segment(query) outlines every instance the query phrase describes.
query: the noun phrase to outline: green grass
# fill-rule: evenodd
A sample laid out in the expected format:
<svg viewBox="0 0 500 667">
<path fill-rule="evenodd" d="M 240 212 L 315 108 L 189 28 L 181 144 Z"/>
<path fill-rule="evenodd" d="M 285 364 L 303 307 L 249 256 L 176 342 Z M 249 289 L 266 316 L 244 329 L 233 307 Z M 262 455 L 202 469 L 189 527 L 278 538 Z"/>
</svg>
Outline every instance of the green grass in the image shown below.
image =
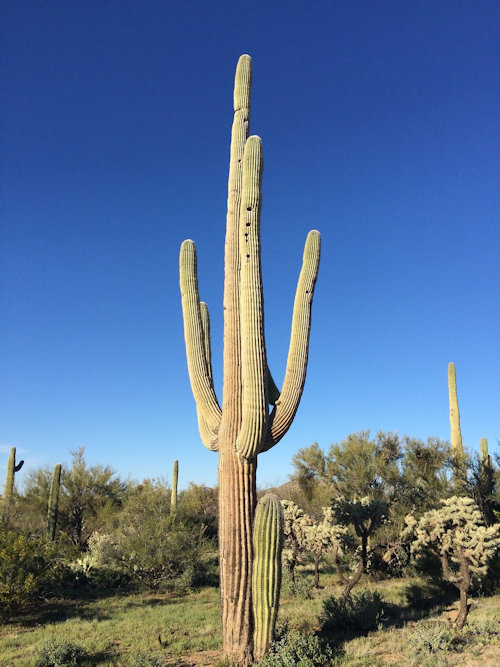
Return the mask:
<svg viewBox="0 0 500 667">
<path fill-rule="evenodd" d="M 99 596 L 95 594 L 84 598 L 50 603 L 38 610 L 24 613 L 21 617 L 0 627 L 0 666 L 32 666 L 36 651 L 47 639 L 68 640 L 82 645 L 90 656 L 93 665 L 134 665 L 138 652 L 154 657 L 169 665 L 217 665 L 221 658 L 221 640 L 218 589 L 204 588 L 182 597 L 126 593 Z M 365 579 L 356 590 L 377 590 L 391 605 L 391 615 L 378 630 L 363 636 L 326 637 L 334 644 L 337 656 L 334 665 L 482 665 L 500 664 L 500 650 L 497 635 L 481 632 L 481 623 L 489 623 L 490 628 L 499 623 L 500 596 L 479 599 L 479 608 L 470 613 L 470 627 L 475 629 L 464 636 L 464 645 L 455 650 L 416 654 L 411 640 L 431 619 L 449 625 L 457 603 L 446 600 L 440 605 L 422 605 L 417 609 L 407 607 L 406 596 L 409 586 L 420 586 L 424 602 L 431 593 L 423 581 L 404 579 L 374 582 Z M 341 593 L 333 574 L 322 574 L 320 591 L 312 590 L 310 598 L 293 596 L 285 585 L 280 613 L 280 621 L 288 621 L 290 626 L 308 632 L 320 631 L 319 617 L 324 597 Z M 297 574 L 307 581 L 313 574 L 303 569 Z"/>
</svg>

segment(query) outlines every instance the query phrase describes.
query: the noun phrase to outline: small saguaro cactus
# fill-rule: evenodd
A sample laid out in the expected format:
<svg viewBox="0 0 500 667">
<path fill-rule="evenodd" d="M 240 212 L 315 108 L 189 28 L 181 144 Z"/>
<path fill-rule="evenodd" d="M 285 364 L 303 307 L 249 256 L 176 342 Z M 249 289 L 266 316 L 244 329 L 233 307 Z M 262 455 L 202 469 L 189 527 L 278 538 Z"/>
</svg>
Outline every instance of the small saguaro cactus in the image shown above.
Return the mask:
<svg viewBox="0 0 500 667">
<path fill-rule="evenodd" d="M 23 459 L 16 465 L 16 447 L 12 447 L 10 451 L 7 467 L 2 506 L 2 523 L 7 524 L 9 520 L 10 512 L 14 491 L 14 481 L 15 475 L 22 467 L 24 463 Z"/>
<path fill-rule="evenodd" d="M 253 658 L 252 565 L 253 558 L 252 527 L 256 501 L 256 479 L 257 455 L 270 449 L 283 437 L 291 425 L 303 391 L 307 365 L 312 300 L 319 265 L 320 234 L 312 230 L 307 237 L 294 305 L 288 358 L 281 393 L 277 388 L 268 369 L 265 344 L 260 239 L 262 152 L 261 139 L 256 136 L 248 137 L 250 107 L 251 57 L 242 54 L 237 65 L 234 89 L 234 117 L 231 140 L 225 249 L 223 363 L 222 405 L 217 398 L 212 377 L 208 309 L 199 299 L 195 245 L 190 239 L 183 242 L 180 254 L 180 280 L 188 371 L 197 409 L 199 429 L 203 444 L 210 450 L 219 452 L 219 525 L 220 579 L 224 654 L 228 660 L 241 665 L 251 664 Z"/>
<path fill-rule="evenodd" d="M 486 438 L 481 438 L 480 443 L 480 452 L 481 464 L 483 469 L 490 469 L 493 467 L 491 454 L 489 456 L 488 449 L 488 443 Z"/>
<path fill-rule="evenodd" d="M 259 660 L 267 651 L 273 639 L 279 606 L 281 582 L 281 559 L 284 537 L 284 526 L 283 509 L 279 499 L 271 494 L 267 494 L 258 503 L 255 516 L 253 536 L 254 554 L 252 582 L 254 622 L 254 659 Z"/>
<path fill-rule="evenodd" d="M 51 541 L 55 540 L 58 511 L 58 506 L 60 489 L 61 469 L 61 464 L 57 463 L 54 468 L 50 488 L 48 506 L 48 534 Z"/>
<path fill-rule="evenodd" d="M 448 366 L 448 378 L 449 400 L 449 415 L 451 431 L 451 444 L 452 454 L 457 462 L 462 462 L 464 459 L 464 455 L 460 425 L 460 418 L 457 395 L 456 372 L 454 363 L 450 362 Z"/>
<path fill-rule="evenodd" d="M 175 460 L 173 466 L 172 484 L 171 495 L 171 514 L 175 514 L 177 510 L 177 496 L 178 474 L 178 460 Z"/>
</svg>

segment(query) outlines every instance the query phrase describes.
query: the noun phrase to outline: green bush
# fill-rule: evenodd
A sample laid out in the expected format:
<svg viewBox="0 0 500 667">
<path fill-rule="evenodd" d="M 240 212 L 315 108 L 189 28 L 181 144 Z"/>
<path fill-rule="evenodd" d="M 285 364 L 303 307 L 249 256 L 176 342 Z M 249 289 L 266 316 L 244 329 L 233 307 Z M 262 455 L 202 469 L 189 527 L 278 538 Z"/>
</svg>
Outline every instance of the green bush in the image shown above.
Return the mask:
<svg viewBox="0 0 500 667">
<path fill-rule="evenodd" d="M 164 667 L 165 663 L 165 657 L 151 653 L 142 653 L 140 652 L 133 656 L 130 663 L 131 667 Z"/>
<path fill-rule="evenodd" d="M 420 622 L 416 624 L 408 634 L 408 641 L 410 645 L 411 652 L 415 654 L 424 653 L 433 653 L 450 650 L 453 639 L 453 631 L 450 625 L 440 621 L 436 622 Z"/>
<path fill-rule="evenodd" d="M 320 667 L 330 665 L 334 657 L 334 655 L 330 647 L 324 643 L 314 634 L 310 634 L 306 635 L 295 629 L 290 630 L 285 626 L 277 633 L 277 637 L 271 645 L 268 653 L 259 663 L 259 667 Z"/>
<path fill-rule="evenodd" d="M 330 631 L 365 632 L 376 628 L 384 621 L 384 614 L 390 606 L 377 591 L 364 591 L 348 597 L 343 606 L 333 596 L 326 598 L 323 602 L 323 608 L 321 619 L 324 629 Z"/>
<path fill-rule="evenodd" d="M 485 646 L 491 644 L 493 639 L 498 633 L 498 623 L 491 620 L 470 621 L 464 628 L 460 629 L 441 621 L 420 621 L 407 630 L 407 640 L 409 644 L 411 653 L 417 656 L 434 655 L 439 653 L 450 652 L 461 653 L 466 647 L 470 649 L 472 645 Z"/>
<path fill-rule="evenodd" d="M 19 534 L 13 531 L 0 532 L 0 620 L 6 620 L 19 608 L 36 600 L 39 596 L 55 592 L 62 582 L 66 573 L 58 543 L 49 542 Z"/>
<path fill-rule="evenodd" d="M 36 650 L 35 657 L 34 667 L 56 667 L 75 666 L 83 664 L 90 658 L 84 648 L 78 644 L 65 640 L 50 639 L 46 641 Z"/>
<path fill-rule="evenodd" d="M 281 594 L 283 596 L 291 596 L 302 600 L 311 599 L 313 598 L 314 586 L 313 579 L 295 575 L 295 582 L 291 582 L 290 578 L 287 578 L 282 585 Z"/>
</svg>

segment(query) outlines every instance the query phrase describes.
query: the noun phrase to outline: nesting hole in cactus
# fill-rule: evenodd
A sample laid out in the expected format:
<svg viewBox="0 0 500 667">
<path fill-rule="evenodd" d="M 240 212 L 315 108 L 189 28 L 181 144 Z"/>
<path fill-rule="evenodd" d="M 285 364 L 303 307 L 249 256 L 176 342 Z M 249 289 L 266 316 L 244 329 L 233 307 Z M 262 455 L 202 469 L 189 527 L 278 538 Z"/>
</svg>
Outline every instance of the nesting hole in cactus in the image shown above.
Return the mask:
<svg viewBox="0 0 500 667">
<path fill-rule="evenodd" d="M 248 208 L 247 206 L 247 211 L 251 211 L 252 209 L 252 208 L 250 205 Z"/>
<path fill-rule="evenodd" d="M 251 223 L 250 222 L 246 222 L 246 225 L 247 227 L 251 225 Z"/>
</svg>

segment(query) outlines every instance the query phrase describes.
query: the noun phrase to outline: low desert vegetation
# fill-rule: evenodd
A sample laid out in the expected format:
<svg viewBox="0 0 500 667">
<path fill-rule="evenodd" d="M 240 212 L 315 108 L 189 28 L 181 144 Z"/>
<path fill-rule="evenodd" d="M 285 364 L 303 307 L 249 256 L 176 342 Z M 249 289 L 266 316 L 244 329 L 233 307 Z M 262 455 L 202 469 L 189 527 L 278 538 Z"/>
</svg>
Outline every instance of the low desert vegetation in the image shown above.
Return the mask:
<svg viewBox="0 0 500 667">
<path fill-rule="evenodd" d="M 284 546 L 281 598 L 275 636 L 260 665 L 419 665 L 494 664 L 499 661 L 498 466 L 483 456 L 490 469 L 478 492 L 478 461 L 466 456 L 459 477 L 446 444 L 431 438 L 427 443 L 382 433 L 373 439 L 365 432 L 350 436 L 339 446 L 333 445 L 326 454 L 316 444 L 297 453 L 290 482 L 272 492 L 282 497 Z M 11 665 L 224 665 L 218 584 L 217 490 L 193 484 L 177 494 L 165 480 L 122 481 L 108 467 L 88 466 L 80 449 L 68 465 L 62 465 L 55 531 L 47 530 L 51 493 L 52 469 L 40 469 L 29 474 L 23 490 L 9 496 L 9 516 L 0 529 L 0 664 Z"/>
</svg>

